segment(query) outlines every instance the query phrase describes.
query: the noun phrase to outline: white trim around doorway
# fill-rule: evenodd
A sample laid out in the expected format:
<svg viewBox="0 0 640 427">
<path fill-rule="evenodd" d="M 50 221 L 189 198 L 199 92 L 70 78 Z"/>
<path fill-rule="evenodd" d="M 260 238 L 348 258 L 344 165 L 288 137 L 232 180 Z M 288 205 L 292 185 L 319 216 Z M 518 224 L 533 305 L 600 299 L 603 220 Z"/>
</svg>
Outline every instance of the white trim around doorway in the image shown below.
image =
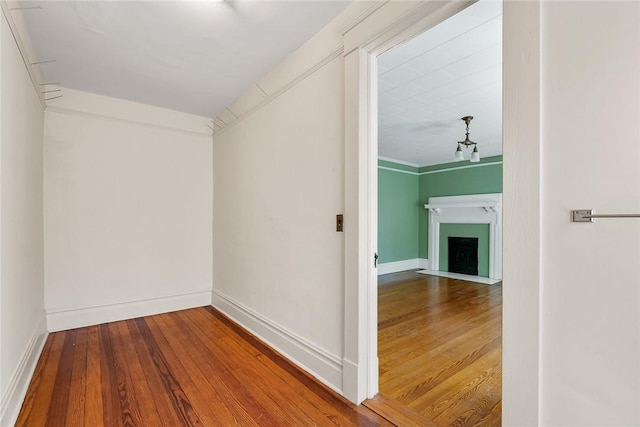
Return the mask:
<svg viewBox="0 0 640 427">
<path fill-rule="evenodd" d="M 503 18 L 503 122 L 504 198 L 503 270 L 504 296 L 503 333 L 503 425 L 538 425 L 540 421 L 540 355 L 541 183 L 541 22 L 542 2 L 535 0 L 527 2 L 504 1 Z M 351 221 L 345 231 L 345 315 L 343 389 L 345 396 L 356 403 L 375 395 L 378 389 L 377 356 L 377 283 L 373 259 L 376 250 L 377 132 L 377 104 L 375 64 L 377 55 L 439 23 L 474 2 L 450 0 L 446 2 L 387 2 L 353 30 L 344 33 L 345 57 L 345 214 Z"/>
</svg>

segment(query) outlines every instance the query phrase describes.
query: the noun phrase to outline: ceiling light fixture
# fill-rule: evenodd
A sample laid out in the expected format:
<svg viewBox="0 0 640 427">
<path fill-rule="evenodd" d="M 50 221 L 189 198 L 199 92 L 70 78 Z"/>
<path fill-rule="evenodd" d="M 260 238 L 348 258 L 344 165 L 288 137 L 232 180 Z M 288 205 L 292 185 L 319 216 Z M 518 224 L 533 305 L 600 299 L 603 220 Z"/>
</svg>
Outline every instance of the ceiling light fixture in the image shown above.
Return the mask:
<svg viewBox="0 0 640 427">
<path fill-rule="evenodd" d="M 466 136 L 464 141 L 457 142 L 457 147 L 454 158 L 455 161 L 460 161 L 464 160 L 464 157 L 462 147 L 467 148 L 473 144 L 474 148 L 471 154 L 470 162 L 480 162 L 480 157 L 476 142 L 471 141 L 469 138 L 469 124 L 473 118 L 473 116 L 466 116 L 461 118 L 466 124 Z"/>
</svg>

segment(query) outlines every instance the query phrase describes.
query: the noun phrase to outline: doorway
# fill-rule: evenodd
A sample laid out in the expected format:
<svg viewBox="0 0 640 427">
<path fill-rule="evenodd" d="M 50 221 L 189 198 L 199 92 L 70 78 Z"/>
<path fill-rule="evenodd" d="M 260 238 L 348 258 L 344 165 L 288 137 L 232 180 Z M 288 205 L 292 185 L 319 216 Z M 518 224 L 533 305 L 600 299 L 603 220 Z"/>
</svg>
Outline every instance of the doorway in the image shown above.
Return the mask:
<svg viewBox="0 0 640 427">
<path fill-rule="evenodd" d="M 508 425 L 534 425 L 539 423 L 540 306 L 541 190 L 541 123 L 540 108 L 541 56 L 541 2 L 505 2 L 503 6 L 504 116 L 503 126 L 505 167 L 504 172 L 504 247 L 505 255 L 503 270 L 505 288 L 503 314 L 504 325 L 502 422 Z M 345 38 L 345 217 L 351 218 L 351 226 L 345 229 L 345 316 L 343 374 L 343 392 L 351 401 L 359 403 L 378 394 L 377 330 L 377 276 L 373 261 L 377 246 L 377 144 L 370 143 L 377 140 L 376 56 L 434 26 L 473 3 L 450 1 L 446 2 L 390 2 L 372 10 L 378 19 L 363 32 L 346 32 Z"/>
<path fill-rule="evenodd" d="M 489 238 L 489 224 L 482 224 L 482 214 L 491 216 L 475 204 L 484 198 L 493 211 L 501 212 L 502 178 L 502 6 L 500 2 L 481 0 L 404 43 L 378 56 L 378 252 L 380 256 L 378 271 L 378 317 L 379 396 L 365 404 L 379 410 L 381 401 L 386 406 L 402 406 L 404 416 L 413 411 L 414 422 L 421 416 L 423 421 L 447 425 L 483 422 L 492 425 L 500 422 L 502 275 L 493 265 L 502 266 L 501 246 Z M 473 242 L 459 250 L 453 252 L 454 242 Z M 469 269 L 460 272 L 458 260 L 468 263 Z M 442 208 L 424 209 L 442 202 Z M 474 203 L 463 205 L 469 197 Z"/>
</svg>

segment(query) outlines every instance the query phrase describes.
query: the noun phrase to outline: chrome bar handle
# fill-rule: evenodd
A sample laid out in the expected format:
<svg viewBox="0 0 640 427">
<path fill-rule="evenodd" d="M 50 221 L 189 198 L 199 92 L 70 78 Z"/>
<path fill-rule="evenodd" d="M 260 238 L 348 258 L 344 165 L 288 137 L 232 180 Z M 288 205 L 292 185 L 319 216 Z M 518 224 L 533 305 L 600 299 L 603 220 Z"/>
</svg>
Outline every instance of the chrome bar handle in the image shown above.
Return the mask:
<svg viewBox="0 0 640 427">
<path fill-rule="evenodd" d="M 581 209 L 579 210 L 571 210 L 571 222 L 594 222 L 594 218 L 640 218 L 640 214 L 594 214 L 593 209 Z"/>
</svg>

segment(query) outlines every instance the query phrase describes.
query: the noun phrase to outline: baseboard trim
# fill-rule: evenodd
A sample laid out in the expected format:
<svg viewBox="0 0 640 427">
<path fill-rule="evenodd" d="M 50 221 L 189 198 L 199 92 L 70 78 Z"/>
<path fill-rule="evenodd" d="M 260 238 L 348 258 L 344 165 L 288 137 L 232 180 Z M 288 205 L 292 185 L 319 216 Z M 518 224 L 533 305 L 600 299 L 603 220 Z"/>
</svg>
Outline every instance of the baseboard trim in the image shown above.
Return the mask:
<svg viewBox="0 0 640 427">
<path fill-rule="evenodd" d="M 367 373 L 361 371 L 361 367 L 356 363 L 344 357 L 343 362 L 343 389 L 344 395 L 348 400 L 357 405 L 359 405 L 362 401 L 366 399 L 366 391 L 361 387 L 359 387 L 359 379 Z"/>
<path fill-rule="evenodd" d="M 282 326 L 261 315 L 219 291 L 213 289 L 212 296 L 212 306 L 220 311 L 299 367 L 312 375 L 319 381 L 336 392 L 342 395 L 342 359 L 315 345 Z"/>
<path fill-rule="evenodd" d="M 117 321 L 191 308 L 211 305 L 211 294 L 210 290 L 153 298 L 91 307 L 81 307 L 63 310 L 52 310 L 47 312 L 47 328 L 49 332 L 59 331 Z"/>
<path fill-rule="evenodd" d="M 429 265 L 428 263 L 428 259 L 418 258 L 414 258 L 416 259 L 411 259 L 387 263 L 383 263 L 378 265 L 377 269 L 378 275 L 388 274 L 403 271 L 415 269 L 427 269 Z"/>
<path fill-rule="evenodd" d="M 0 402 L 0 426 L 10 426 L 15 424 L 29 385 L 44 346 L 48 334 L 45 327 L 45 314 L 44 311 L 34 330 L 27 346 L 9 382 Z"/>
</svg>

